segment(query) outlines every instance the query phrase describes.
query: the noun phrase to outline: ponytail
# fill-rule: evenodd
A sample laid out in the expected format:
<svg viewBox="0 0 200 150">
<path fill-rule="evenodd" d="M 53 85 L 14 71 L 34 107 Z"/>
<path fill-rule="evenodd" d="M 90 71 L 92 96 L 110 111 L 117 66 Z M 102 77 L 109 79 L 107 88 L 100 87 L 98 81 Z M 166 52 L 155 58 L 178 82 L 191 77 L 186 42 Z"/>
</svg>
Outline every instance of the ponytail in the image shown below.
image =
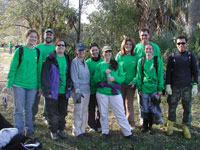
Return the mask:
<svg viewBox="0 0 200 150">
<path fill-rule="evenodd" d="M 112 59 L 110 61 L 110 67 L 109 68 L 115 71 L 118 69 L 118 62 L 116 60 Z"/>
</svg>

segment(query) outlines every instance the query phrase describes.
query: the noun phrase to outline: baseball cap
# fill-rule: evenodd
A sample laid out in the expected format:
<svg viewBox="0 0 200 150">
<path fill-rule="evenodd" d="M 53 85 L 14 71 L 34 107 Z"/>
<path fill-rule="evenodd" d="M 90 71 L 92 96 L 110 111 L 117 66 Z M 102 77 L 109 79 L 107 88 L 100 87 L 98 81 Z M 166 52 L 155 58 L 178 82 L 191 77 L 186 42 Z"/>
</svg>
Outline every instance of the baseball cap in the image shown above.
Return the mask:
<svg viewBox="0 0 200 150">
<path fill-rule="evenodd" d="M 76 50 L 85 50 L 86 48 L 86 46 L 84 44 L 80 43 L 79 42 L 76 46 Z"/>
<path fill-rule="evenodd" d="M 54 34 L 54 33 L 53 29 L 49 29 L 51 28 L 47 29 L 46 28 L 45 33 L 50 32 Z"/>
<path fill-rule="evenodd" d="M 109 46 L 104 46 L 102 50 L 102 51 L 106 52 L 105 51 L 111 50 L 112 52 L 112 48 Z"/>
</svg>

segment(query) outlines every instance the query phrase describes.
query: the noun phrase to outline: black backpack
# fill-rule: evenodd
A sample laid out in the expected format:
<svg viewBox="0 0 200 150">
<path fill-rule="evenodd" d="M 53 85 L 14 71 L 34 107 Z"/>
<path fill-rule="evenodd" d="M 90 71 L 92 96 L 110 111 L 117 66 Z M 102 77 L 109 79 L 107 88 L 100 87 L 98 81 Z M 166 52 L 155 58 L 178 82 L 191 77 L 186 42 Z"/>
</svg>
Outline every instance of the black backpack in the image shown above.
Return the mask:
<svg viewBox="0 0 200 150">
<path fill-rule="evenodd" d="M 17 69 L 18 68 L 19 68 L 21 64 L 22 57 L 23 53 L 23 47 L 19 47 L 19 61 Z M 38 63 L 40 55 L 40 50 L 39 49 L 35 47 L 37 52 L 37 63 Z"/>
</svg>

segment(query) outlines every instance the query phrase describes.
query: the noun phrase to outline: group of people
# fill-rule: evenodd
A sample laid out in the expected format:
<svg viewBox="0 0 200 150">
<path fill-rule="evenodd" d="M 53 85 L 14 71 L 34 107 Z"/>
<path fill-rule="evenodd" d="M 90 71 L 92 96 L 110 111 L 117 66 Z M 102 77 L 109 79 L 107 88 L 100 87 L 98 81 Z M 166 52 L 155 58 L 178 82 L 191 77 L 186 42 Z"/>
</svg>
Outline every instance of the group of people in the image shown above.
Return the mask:
<svg viewBox="0 0 200 150">
<path fill-rule="evenodd" d="M 90 43 L 89 48 L 91 57 L 85 61 L 86 44 L 78 43 L 75 49 L 76 57 L 71 61 L 69 55 L 65 53 L 67 45 L 65 41 L 61 39 L 56 40 L 55 45 L 53 44 L 54 32 L 52 29 L 46 29 L 44 33 L 44 43 L 36 44 L 38 37 L 37 31 L 33 29 L 29 29 L 26 34 L 26 44 L 16 50 L 13 57 L 8 75 L 7 88 L 2 89 L 5 92 L 12 87 L 15 110 L 14 111 L 14 125 L 19 131 L 19 133 L 28 136 L 34 136 L 33 122 L 37 113 L 41 95 L 45 98 L 44 109 L 44 116 L 47 121 L 50 132 L 51 139 L 57 140 L 59 135 L 62 139 L 68 137 L 64 131 L 66 121 L 68 102 L 71 92 L 74 103 L 74 120 L 72 134 L 76 137 L 86 137 L 90 136 L 86 131 L 86 123 L 88 119 L 89 132 L 101 132 L 102 138 L 108 139 L 109 135 L 109 123 L 108 114 L 110 105 L 125 138 L 137 141 L 139 138 L 131 133 L 135 129 L 134 110 L 134 97 L 136 90 L 140 113 L 140 118 L 143 125 L 142 132 L 148 132 L 153 133 L 152 126 L 155 121 L 163 123 L 162 114 L 160 103 L 162 92 L 165 88 L 164 83 L 164 71 L 162 57 L 159 47 L 154 43 L 149 41 L 150 37 L 150 31 L 146 28 L 142 28 L 139 32 L 141 42 L 136 45 L 133 39 L 125 37 L 121 45 L 121 49 L 113 60 L 113 49 L 109 46 L 104 46 L 101 51 L 97 43 Z M 170 55 L 168 59 L 166 74 L 166 91 L 168 95 L 169 114 L 168 118 L 167 135 L 173 135 L 173 125 L 176 120 L 176 109 L 179 101 L 181 98 L 184 111 L 183 118 L 183 132 L 185 138 L 190 139 L 191 135 L 188 128 L 191 124 L 191 109 L 193 97 L 197 95 L 198 91 L 198 69 L 195 55 L 191 52 L 187 51 L 187 38 L 184 36 L 179 36 L 176 40 L 177 52 Z M 24 124 L 23 121 L 23 114 L 24 116 Z"/>
</svg>

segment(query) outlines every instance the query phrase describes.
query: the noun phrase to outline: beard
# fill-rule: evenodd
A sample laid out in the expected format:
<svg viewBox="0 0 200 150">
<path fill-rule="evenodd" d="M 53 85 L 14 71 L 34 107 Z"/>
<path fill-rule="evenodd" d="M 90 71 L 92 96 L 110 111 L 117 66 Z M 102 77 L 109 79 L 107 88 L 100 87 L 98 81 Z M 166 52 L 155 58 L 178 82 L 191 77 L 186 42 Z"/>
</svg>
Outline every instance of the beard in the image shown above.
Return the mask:
<svg viewBox="0 0 200 150">
<path fill-rule="evenodd" d="M 53 39 L 49 38 L 46 38 L 45 41 L 47 44 L 52 43 Z"/>
</svg>

